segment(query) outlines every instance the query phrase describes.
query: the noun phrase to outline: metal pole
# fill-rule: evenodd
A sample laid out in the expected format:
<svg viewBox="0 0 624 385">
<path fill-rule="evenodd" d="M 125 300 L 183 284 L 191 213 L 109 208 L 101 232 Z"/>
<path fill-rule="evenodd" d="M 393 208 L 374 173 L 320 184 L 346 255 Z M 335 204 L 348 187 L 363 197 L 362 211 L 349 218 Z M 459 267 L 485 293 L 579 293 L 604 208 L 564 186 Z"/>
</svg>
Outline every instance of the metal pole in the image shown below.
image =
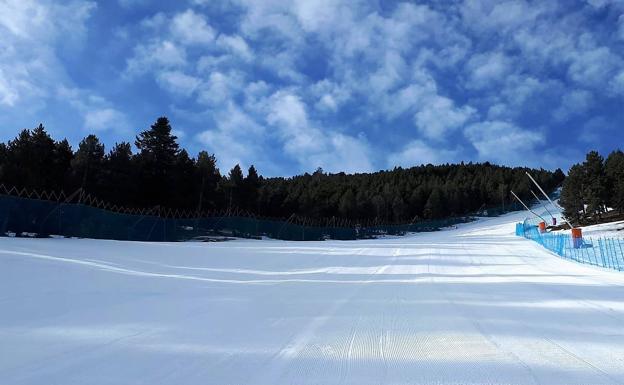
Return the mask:
<svg viewBox="0 0 624 385">
<path fill-rule="evenodd" d="M 530 209 L 513 191 L 511 191 L 511 193 L 525 208 L 527 210 L 533 214 L 535 216 L 539 218 L 543 221 L 546 222 L 545 219 L 540 216 Z"/>
<path fill-rule="evenodd" d="M 561 212 L 562 208 L 560 206 L 556 205 L 544 191 L 534 178 L 531 175 L 527 170 L 526 174 L 531 180 L 538 188 L 547 199 L 553 206 L 553 207 L 558 208 Z M 565 216 L 561 216 L 568 225 L 569 225 L 570 229 L 574 228 L 570 223 Z"/>
<path fill-rule="evenodd" d="M 555 207 L 559 209 L 561 209 L 561 207 L 555 204 L 545 192 L 537 182 L 531 175 L 529 172 L 525 172 L 526 174 L 537 187 L 540 191 L 551 204 Z"/>
<path fill-rule="evenodd" d="M 544 209 L 546 210 L 551 217 L 553 220 L 554 218 L 554 216 L 552 214 L 547 208 L 545 204 L 543 204 Z M 537 195 L 532 191 L 534 190 L 530 190 L 530 191 L 535 198 L 536 198 L 539 203 L 540 201 L 540 200 Z"/>
</svg>

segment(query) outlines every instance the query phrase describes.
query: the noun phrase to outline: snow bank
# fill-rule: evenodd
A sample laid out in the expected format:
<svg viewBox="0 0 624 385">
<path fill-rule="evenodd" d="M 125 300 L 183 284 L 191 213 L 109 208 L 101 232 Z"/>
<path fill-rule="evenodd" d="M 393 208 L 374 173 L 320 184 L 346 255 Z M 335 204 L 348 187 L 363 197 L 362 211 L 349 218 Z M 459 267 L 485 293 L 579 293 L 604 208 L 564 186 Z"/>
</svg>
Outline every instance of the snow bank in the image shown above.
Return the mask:
<svg viewBox="0 0 624 385">
<path fill-rule="evenodd" d="M 0 238 L 0 384 L 372 384 L 612 384 L 624 382 L 624 275 L 562 260 L 533 242 L 513 236 L 515 222 L 523 220 L 524 212 L 462 225 L 458 229 L 391 239 L 339 242 L 234 241 L 219 243 L 153 243 L 58 239 Z"/>
</svg>

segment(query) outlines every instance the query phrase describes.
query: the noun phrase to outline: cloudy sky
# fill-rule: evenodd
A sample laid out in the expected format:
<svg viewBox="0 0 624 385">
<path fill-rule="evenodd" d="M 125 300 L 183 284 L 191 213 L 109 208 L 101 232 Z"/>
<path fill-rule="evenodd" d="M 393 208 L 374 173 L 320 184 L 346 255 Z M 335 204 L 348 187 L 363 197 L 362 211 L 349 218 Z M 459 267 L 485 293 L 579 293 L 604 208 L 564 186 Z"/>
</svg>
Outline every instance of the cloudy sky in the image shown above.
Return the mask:
<svg viewBox="0 0 624 385">
<path fill-rule="evenodd" d="M 246 167 L 253 163 L 264 175 L 292 175 L 321 167 L 329 171 L 368 171 L 420 164 L 486 160 L 502 164 L 566 168 L 580 160 L 587 149 L 612 150 L 624 143 L 624 0 L 494 1 L 487 0 L 375 1 L 341 0 L 185 0 L 166 2 L 145 0 L 69 1 L 0 0 L 0 140 L 5 141 L 42 121 L 55 138 L 67 137 L 74 146 L 86 134 L 95 133 L 109 146 L 120 140 L 132 141 L 136 133 L 147 128 L 161 114 L 169 117 L 182 145 L 193 154 L 203 149 L 215 153 L 223 170 L 237 163 Z"/>
</svg>

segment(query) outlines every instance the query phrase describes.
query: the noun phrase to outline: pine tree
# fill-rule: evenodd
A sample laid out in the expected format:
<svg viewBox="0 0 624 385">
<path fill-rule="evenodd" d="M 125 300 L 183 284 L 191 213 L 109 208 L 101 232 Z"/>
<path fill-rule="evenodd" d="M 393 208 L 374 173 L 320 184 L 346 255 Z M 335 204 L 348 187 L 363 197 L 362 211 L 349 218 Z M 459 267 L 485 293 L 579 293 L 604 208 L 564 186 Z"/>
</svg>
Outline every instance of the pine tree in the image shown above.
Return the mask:
<svg viewBox="0 0 624 385">
<path fill-rule="evenodd" d="M 214 156 L 201 151 L 196 161 L 180 149 L 167 118 L 159 118 L 151 127 L 136 137 L 137 154 L 133 155 L 129 143 L 118 144 L 102 159 L 103 147 L 95 137 L 85 139 L 74 155 L 67 141 L 54 142 L 42 126 L 22 132 L 6 145 L 0 145 L 0 182 L 17 187 L 51 187 L 56 190 L 64 189 L 68 193 L 84 184 L 89 192 L 118 204 L 137 207 L 160 205 L 175 208 L 220 209 L 239 207 L 267 216 L 288 217 L 293 214 L 316 218 L 347 217 L 353 219 L 387 221 L 409 221 L 425 217 L 438 218 L 451 214 L 461 215 L 475 211 L 482 206 L 500 205 L 506 191 L 511 188 L 523 198 L 529 198 L 530 183 L 524 173 L 528 169 L 503 167 L 488 164 L 429 165 L 350 175 L 344 173 L 330 174 L 319 168 L 314 172 L 287 178 L 262 178 L 254 167 L 250 167 L 245 178 L 239 166 L 233 168 L 226 179 L 221 176 Z M 608 172 L 583 175 L 582 195 L 599 197 L 594 206 L 603 211 L 605 202 L 618 207 L 617 181 L 621 180 L 614 162 L 609 162 Z M 548 192 L 560 184 L 564 176 L 562 171 L 529 170 Z M 605 195 L 584 179 L 600 180 L 601 174 L 607 182 Z"/>
<path fill-rule="evenodd" d="M 38 127 L 32 130 L 24 130 L 13 140 L 8 143 L 6 156 L 7 160 L 5 174 L 8 183 L 16 186 L 40 189 L 55 189 L 62 181 L 56 180 L 54 172 L 55 143 L 45 130 L 41 123 Z"/>
<path fill-rule="evenodd" d="M 608 199 L 607 203 L 612 207 L 622 213 L 624 213 L 624 153 L 619 150 L 612 152 L 608 157 L 605 163 L 605 171 L 608 181 Z"/>
<path fill-rule="evenodd" d="M 0 143 L 0 184 L 4 182 L 6 177 L 5 175 L 6 171 L 7 163 L 8 151 L 7 147 L 4 143 Z"/>
<path fill-rule="evenodd" d="M 596 151 L 590 151 L 587 155 L 586 160 L 583 164 L 584 176 L 585 181 L 584 186 L 584 200 L 587 205 L 587 212 L 591 215 L 597 215 L 598 217 L 605 212 L 605 204 L 607 200 L 607 181 L 605 173 L 603 157 L 599 155 Z"/>
<path fill-rule="evenodd" d="M 563 172 L 560 168 L 557 168 L 549 179 L 549 183 L 547 183 L 547 187 L 553 188 L 561 185 L 565 179 L 566 178 L 564 173 Z"/>
<path fill-rule="evenodd" d="M 141 188 L 139 193 L 143 198 L 144 203 L 151 206 L 156 205 L 160 205 L 169 206 L 174 200 L 175 188 L 173 175 L 176 162 L 179 151 L 179 146 L 177 142 L 177 137 L 171 134 L 172 129 L 166 117 L 159 117 L 150 129 L 142 132 L 136 137 L 135 145 L 140 152 L 137 156 L 140 172 L 139 171 Z"/>
<path fill-rule="evenodd" d="M 584 187 L 583 182 L 585 178 L 585 172 L 583 166 L 575 163 L 570 169 L 567 177 L 563 183 L 563 186 L 559 202 L 564 209 L 564 213 L 565 217 L 575 224 L 581 223 L 584 218 L 585 213 L 583 195 Z"/>
<path fill-rule="evenodd" d="M 67 140 L 68 139 L 62 139 L 64 140 L 55 143 L 53 162 L 53 178 L 56 182 L 54 187 L 58 190 L 65 190 L 69 187 L 71 175 L 71 165 L 74 155 L 71 146 Z"/>
<path fill-rule="evenodd" d="M 256 169 L 252 164 L 248 170 L 247 176 L 245 177 L 243 182 L 244 188 L 244 195 L 242 205 L 243 208 L 255 211 L 257 211 L 257 203 L 260 185 L 261 181 Z"/>
<path fill-rule="evenodd" d="M 169 120 L 165 117 L 159 117 L 150 129 L 142 132 L 137 136 L 135 143 L 140 152 L 141 156 L 150 158 L 154 163 L 167 166 L 170 166 L 174 164 L 179 151 L 179 146 L 176 141 L 177 137 L 171 134 L 172 129 L 170 125 Z"/>
<path fill-rule="evenodd" d="M 197 209 L 199 211 L 206 209 L 215 209 L 220 202 L 217 196 L 217 192 L 218 186 L 221 180 L 221 176 L 217 166 L 214 154 L 210 155 L 205 151 L 201 151 L 198 155 L 196 164 L 200 182 L 199 191 L 199 197 Z"/>
<path fill-rule="evenodd" d="M 228 192 L 228 208 L 231 209 L 235 207 L 240 208 L 241 199 L 243 191 L 243 183 L 244 179 L 242 171 L 241 166 L 237 164 L 230 170 L 227 181 L 226 188 Z"/>
<path fill-rule="evenodd" d="M 105 152 L 104 146 L 95 135 L 89 135 L 81 141 L 74 157 L 71 163 L 73 177 L 72 178 L 74 188 L 82 188 L 85 192 L 97 195 L 101 190 L 103 182 L 103 164 Z"/>
<path fill-rule="evenodd" d="M 33 178 L 32 174 L 36 172 L 35 165 L 31 164 L 36 155 L 32 147 L 31 134 L 30 130 L 24 129 L 18 134 L 16 138 L 8 142 L 6 156 L 6 163 L 4 173 L 4 177 L 7 184 L 20 187 L 33 187 Z"/>
<path fill-rule="evenodd" d="M 104 165 L 105 178 L 106 182 L 102 192 L 105 199 L 117 204 L 125 204 L 136 205 L 136 166 L 133 160 L 133 156 L 130 143 L 126 142 L 116 143 L 109 153 L 105 156 Z"/>
<path fill-rule="evenodd" d="M 32 161 L 35 163 L 35 173 L 37 181 L 35 183 L 36 187 L 44 189 L 54 189 L 57 184 L 63 181 L 58 181 L 54 172 L 55 160 L 55 143 L 41 123 L 39 126 L 33 129 L 31 139 L 34 153 L 36 154 L 36 158 Z"/>
<path fill-rule="evenodd" d="M 394 198 L 392 202 L 392 218 L 394 222 L 399 222 L 405 219 L 406 209 L 406 205 L 400 194 L 397 193 Z"/>
<path fill-rule="evenodd" d="M 356 207 L 355 195 L 351 189 L 347 189 L 342 195 L 340 199 L 338 207 L 338 211 L 341 217 L 346 218 L 352 218 Z"/>
<path fill-rule="evenodd" d="M 196 196 L 195 178 L 196 174 L 196 168 L 195 161 L 189 157 L 188 153 L 183 149 L 178 154 L 173 169 L 173 183 L 174 187 L 173 192 L 173 197 L 171 197 L 170 202 L 172 202 L 173 207 L 182 208 L 193 208 L 195 202 L 188 198 Z"/>
<path fill-rule="evenodd" d="M 436 186 L 432 191 L 425 205 L 424 210 L 424 216 L 429 219 L 435 219 L 440 218 L 444 215 L 443 198 L 440 189 Z"/>
</svg>

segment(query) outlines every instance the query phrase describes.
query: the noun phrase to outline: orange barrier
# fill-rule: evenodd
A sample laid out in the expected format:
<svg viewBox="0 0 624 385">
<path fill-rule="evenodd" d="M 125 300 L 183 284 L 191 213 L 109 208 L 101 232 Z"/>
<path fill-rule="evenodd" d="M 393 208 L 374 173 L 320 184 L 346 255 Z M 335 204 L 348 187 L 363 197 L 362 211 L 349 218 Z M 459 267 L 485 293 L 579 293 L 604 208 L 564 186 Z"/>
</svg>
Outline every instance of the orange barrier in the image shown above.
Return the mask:
<svg viewBox="0 0 624 385">
<path fill-rule="evenodd" d="M 582 233 L 582 229 L 580 228 L 574 228 L 571 230 L 573 243 L 574 248 L 581 248 L 583 244 Z"/>
</svg>

